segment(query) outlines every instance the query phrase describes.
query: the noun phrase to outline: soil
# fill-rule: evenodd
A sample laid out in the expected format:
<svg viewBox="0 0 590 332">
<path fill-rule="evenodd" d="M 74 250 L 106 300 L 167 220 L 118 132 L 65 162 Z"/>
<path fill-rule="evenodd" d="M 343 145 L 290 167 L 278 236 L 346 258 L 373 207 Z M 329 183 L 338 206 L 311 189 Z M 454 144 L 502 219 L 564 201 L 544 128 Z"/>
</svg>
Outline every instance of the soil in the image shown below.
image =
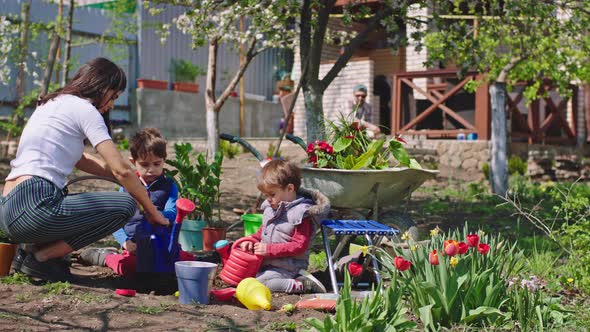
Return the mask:
<svg viewBox="0 0 590 332">
<path fill-rule="evenodd" d="M 79 280 L 67 286 L 37 282 L 23 285 L 5 284 L 0 283 L 0 331 L 46 331 L 50 330 L 103 331 L 109 330 L 188 331 L 291 331 L 295 325 L 302 328 L 304 319 L 311 317 L 323 319 L 325 313 L 311 309 L 297 310 L 291 315 L 278 310 L 282 305 L 299 301 L 303 296 L 279 294 L 273 294 L 271 311 L 250 311 L 236 301 L 227 303 L 213 301 L 208 305 L 180 305 L 174 294 L 176 283 L 174 279 L 149 276 L 143 276 L 137 280 L 126 280 L 116 275 L 107 268 L 93 266 L 89 267 L 78 264 L 74 252 L 70 270 Z M 239 220 L 239 215 L 235 213 L 235 209 L 247 210 L 255 203 L 258 193 L 255 183 L 255 177 L 259 167 L 258 161 L 249 153 L 241 153 L 236 158 L 224 160 L 221 190 L 222 217 L 228 227 Z M 114 190 L 115 184 L 103 181 L 91 180 L 76 183 L 69 188 L 70 192 Z M 290 144 L 283 149 L 283 156 L 299 160 L 302 156 L 302 149 Z M 116 288 L 130 288 L 138 290 L 136 297 L 123 297 L 115 294 Z M 432 218 L 420 225 L 423 230 L 430 229 L 445 221 Z M 243 234 L 243 227 L 235 227 L 226 235 L 230 239 L 236 239 Z M 96 243 L 97 247 L 112 246 L 116 243 L 111 236 Z M 4 178 L 9 170 L 8 161 L 0 162 L 0 178 Z M 214 254 L 200 253 L 199 257 L 204 260 L 217 260 Z M 220 288 L 221 284 L 218 278 L 214 286 Z M 317 249 L 321 251 L 321 244 L 316 240 Z M 418 194 L 418 200 L 429 199 Z M 83 175 L 75 172 L 71 178 Z M 437 185 L 434 181 L 425 186 Z M 461 225 L 463 218 L 456 221 Z"/>
</svg>

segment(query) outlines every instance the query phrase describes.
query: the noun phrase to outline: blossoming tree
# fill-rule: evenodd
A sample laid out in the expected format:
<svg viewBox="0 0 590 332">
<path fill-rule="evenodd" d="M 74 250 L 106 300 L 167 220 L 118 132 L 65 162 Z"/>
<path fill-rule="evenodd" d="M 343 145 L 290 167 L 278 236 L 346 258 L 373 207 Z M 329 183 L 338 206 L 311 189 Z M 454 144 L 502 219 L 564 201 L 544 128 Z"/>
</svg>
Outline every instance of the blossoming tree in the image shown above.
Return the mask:
<svg viewBox="0 0 590 332">
<path fill-rule="evenodd" d="M 219 113 L 254 57 L 271 48 L 283 48 L 292 46 L 297 32 L 288 26 L 298 4 L 297 0 L 264 0 L 260 1 L 242 0 L 226 1 L 212 0 L 156 1 L 158 2 L 186 6 L 186 11 L 171 22 L 182 32 L 191 36 L 193 49 L 208 45 L 208 61 L 205 100 L 207 131 L 207 140 L 208 158 L 214 156 L 219 146 Z M 217 80 L 217 56 L 219 48 L 222 43 L 237 47 L 244 45 L 244 59 L 228 84 L 220 95 L 215 95 Z M 170 24 L 163 24 L 164 38 L 170 28 Z M 240 22 L 242 18 L 246 19 L 244 29 L 240 29 Z M 152 15 L 164 9 L 152 7 Z"/>
<path fill-rule="evenodd" d="M 431 61 L 443 61 L 451 59 L 465 70 L 475 69 L 486 74 L 486 79 L 490 81 L 490 91 L 492 111 L 492 140 L 491 180 L 493 192 L 504 196 L 508 190 L 506 100 L 507 88 L 520 81 L 532 82 L 523 93 L 527 100 L 531 102 L 548 94 L 541 83 L 548 78 L 561 94 L 569 94 L 572 82 L 590 82 L 590 65 L 588 27 L 590 23 L 590 5 L 587 1 L 539 0 L 474 0 L 459 2 L 446 2 L 438 8 L 444 13 L 468 13 L 479 22 L 476 27 L 466 20 L 458 20 L 438 25 L 438 31 L 428 35 L 425 40 L 429 50 L 428 55 Z"/>
</svg>

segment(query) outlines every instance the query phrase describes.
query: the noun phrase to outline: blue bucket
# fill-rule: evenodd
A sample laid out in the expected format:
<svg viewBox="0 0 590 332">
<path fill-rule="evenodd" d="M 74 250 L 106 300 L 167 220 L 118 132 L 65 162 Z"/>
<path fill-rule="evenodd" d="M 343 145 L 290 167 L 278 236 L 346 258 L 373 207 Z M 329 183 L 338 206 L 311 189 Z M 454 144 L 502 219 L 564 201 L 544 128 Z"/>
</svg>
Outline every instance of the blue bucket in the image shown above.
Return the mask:
<svg viewBox="0 0 590 332">
<path fill-rule="evenodd" d="M 217 264 L 207 262 L 195 261 L 180 261 L 175 263 L 175 268 L 179 291 L 179 303 L 184 304 L 209 304 L 209 293 L 210 285 L 214 278 Z"/>
</svg>

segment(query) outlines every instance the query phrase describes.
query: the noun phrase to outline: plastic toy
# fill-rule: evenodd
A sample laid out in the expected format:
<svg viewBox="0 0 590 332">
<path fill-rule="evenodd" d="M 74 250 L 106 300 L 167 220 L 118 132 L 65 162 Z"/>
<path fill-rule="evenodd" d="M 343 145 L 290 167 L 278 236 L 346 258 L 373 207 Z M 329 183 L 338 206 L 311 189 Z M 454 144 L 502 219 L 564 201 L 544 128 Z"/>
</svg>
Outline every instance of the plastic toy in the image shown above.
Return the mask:
<svg viewBox="0 0 590 332">
<path fill-rule="evenodd" d="M 246 278 L 239 283 L 236 290 L 236 296 L 243 305 L 250 310 L 270 310 L 272 306 L 271 307 L 271 302 L 272 296 L 270 290 L 255 278 Z"/>
<path fill-rule="evenodd" d="M 247 241 L 258 242 L 252 238 L 241 238 L 233 244 L 229 257 L 224 263 L 223 269 L 219 276 L 224 282 L 230 285 L 236 286 L 244 279 L 255 276 L 258 271 L 263 259 L 263 257 L 250 252 L 243 251 L 239 246 L 242 242 Z"/>
</svg>

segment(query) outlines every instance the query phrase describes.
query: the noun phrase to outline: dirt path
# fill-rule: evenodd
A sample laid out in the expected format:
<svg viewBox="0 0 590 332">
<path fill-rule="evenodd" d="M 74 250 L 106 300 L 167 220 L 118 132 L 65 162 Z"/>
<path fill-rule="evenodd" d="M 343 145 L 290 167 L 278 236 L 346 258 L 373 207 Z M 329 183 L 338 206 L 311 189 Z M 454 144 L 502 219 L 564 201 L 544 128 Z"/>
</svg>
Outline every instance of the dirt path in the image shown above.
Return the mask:
<svg viewBox="0 0 590 332">
<path fill-rule="evenodd" d="M 301 324 L 306 317 L 323 317 L 323 313 L 312 310 L 300 311 L 291 316 L 275 311 L 284 304 L 297 302 L 301 296 L 275 295 L 273 299 L 273 311 L 249 311 L 238 303 L 213 303 L 209 305 L 180 305 L 174 295 L 156 295 L 162 293 L 171 294 L 170 289 L 176 286 L 174 282 L 158 280 L 128 281 L 118 277 L 105 268 L 80 266 L 73 261 L 71 271 L 81 279 L 73 284 L 67 285 L 38 283 L 21 285 L 0 284 L 0 331 L 47 331 L 51 330 L 104 331 L 108 330 L 179 331 L 282 331 Z M 259 165 L 252 155 L 245 153 L 224 161 L 221 191 L 222 217 L 228 226 L 240 218 L 233 212 L 234 208 L 246 209 L 252 205 L 257 195 L 255 178 Z M 103 181 L 83 181 L 70 186 L 70 192 L 114 190 L 116 185 Z M 129 298 L 115 295 L 115 288 L 136 288 L 141 292 L 135 297 Z M 10 171 L 7 162 L 1 162 L 0 167 L 1 179 Z M 232 239 L 241 236 L 242 228 L 237 228 L 227 236 Z M 113 239 L 108 237 L 97 244 L 97 246 L 113 245 Z M 302 157 L 297 146 L 290 148 L 293 158 Z"/>
</svg>

